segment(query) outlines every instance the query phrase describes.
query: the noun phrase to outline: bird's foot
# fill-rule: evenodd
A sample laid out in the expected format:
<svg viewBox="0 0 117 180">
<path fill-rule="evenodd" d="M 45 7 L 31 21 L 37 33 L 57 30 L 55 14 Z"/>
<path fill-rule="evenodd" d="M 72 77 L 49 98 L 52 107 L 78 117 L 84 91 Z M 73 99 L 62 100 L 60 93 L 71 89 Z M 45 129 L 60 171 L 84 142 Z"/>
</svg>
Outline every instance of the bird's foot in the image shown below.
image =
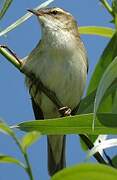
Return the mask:
<svg viewBox="0 0 117 180">
<path fill-rule="evenodd" d="M 63 107 L 59 109 L 60 114 L 64 117 L 65 116 L 70 116 L 71 114 L 71 109 L 70 108 L 66 106 L 67 107 Z"/>
</svg>

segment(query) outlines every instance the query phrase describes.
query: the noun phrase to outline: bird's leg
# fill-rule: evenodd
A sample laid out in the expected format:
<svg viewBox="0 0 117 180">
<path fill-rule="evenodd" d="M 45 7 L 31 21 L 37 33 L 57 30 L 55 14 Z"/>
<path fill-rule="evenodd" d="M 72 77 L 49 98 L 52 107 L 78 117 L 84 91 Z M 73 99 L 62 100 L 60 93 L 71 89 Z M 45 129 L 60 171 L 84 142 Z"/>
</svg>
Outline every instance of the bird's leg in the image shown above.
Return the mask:
<svg viewBox="0 0 117 180">
<path fill-rule="evenodd" d="M 70 116 L 71 114 L 71 109 L 69 107 L 65 106 L 66 107 L 59 108 L 59 111 L 62 116 Z"/>
<path fill-rule="evenodd" d="M 17 57 L 16 53 L 13 52 L 13 50 L 11 50 L 8 46 L 4 45 L 0 45 L 0 47 L 5 49 L 9 51 L 21 65 L 22 63 L 22 62 L 19 57 Z"/>
</svg>

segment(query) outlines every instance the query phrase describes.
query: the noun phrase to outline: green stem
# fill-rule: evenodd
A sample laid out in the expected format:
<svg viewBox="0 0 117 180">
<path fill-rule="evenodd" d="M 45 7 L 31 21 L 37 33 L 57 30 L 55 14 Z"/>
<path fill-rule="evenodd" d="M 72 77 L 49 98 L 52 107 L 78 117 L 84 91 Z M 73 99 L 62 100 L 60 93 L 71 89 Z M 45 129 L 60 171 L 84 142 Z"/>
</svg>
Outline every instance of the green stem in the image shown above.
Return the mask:
<svg viewBox="0 0 117 180">
<path fill-rule="evenodd" d="M 0 53 L 11 63 L 18 69 L 20 70 L 21 66 L 21 63 L 20 62 L 16 60 L 16 58 L 3 47 L 1 45 L 0 49 Z"/>
<path fill-rule="evenodd" d="M 30 178 L 30 180 L 34 180 L 32 172 L 32 169 L 30 165 L 27 153 L 25 151 L 24 156 L 25 160 L 28 168 L 27 167 L 27 172 Z"/>
<path fill-rule="evenodd" d="M 115 27 L 117 31 L 117 14 L 115 14 L 115 20 L 114 18 L 115 22 Z"/>
<path fill-rule="evenodd" d="M 14 140 L 18 146 L 24 157 L 25 161 L 27 165 L 27 168 L 25 168 L 25 171 L 28 173 L 30 180 L 34 180 L 32 172 L 32 169 L 29 162 L 28 156 L 26 152 L 26 150 L 25 152 L 23 148 L 20 143 L 20 142 L 15 135 L 15 134 L 12 136 Z"/>
<path fill-rule="evenodd" d="M 107 1 L 108 0 L 100 0 L 103 5 L 112 16 L 114 17 L 113 11 L 111 7 Z"/>
<path fill-rule="evenodd" d="M 21 65 L 23 65 L 21 63 L 22 61 L 19 62 L 16 58 L 3 47 L 1 45 L 0 49 L 0 53 L 10 62 L 19 70 L 21 69 Z M 27 153 L 25 152 L 19 141 L 15 135 L 14 134 L 13 138 L 16 143 L 18 146 L 24 157 L 25 161 L 27 165 L 27 168 L 25 168 L 25 171 L 28 173 L 30 180 L 34 180 L 32 173 L 32 171 L 29 161 Z"/>
</svg>

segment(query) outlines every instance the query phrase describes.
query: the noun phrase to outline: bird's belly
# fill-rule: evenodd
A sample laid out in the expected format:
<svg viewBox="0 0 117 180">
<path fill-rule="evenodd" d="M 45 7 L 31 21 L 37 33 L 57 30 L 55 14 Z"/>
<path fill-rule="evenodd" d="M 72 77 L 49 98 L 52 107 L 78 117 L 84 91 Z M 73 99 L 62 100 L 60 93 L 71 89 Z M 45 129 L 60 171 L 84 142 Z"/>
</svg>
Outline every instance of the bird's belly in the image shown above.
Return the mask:
<svg viewBox="0 0 117 180">
<path fill-rule="evenodd" d="M 41 60 L 40 64 L 35 66 L 36 75 L 37 77 L 39 76 L 44 85 L 56 94 L 57 97 L 62 104 L 63 106 L 67 106 L 72 109 L 74 109 L 78 104 L 83 93 L 86 81 L 86 68 L 82 62 L 82 60 L 80 60 L 74 58 L 70 60 L 66 59 L 61 60 L 61 61 L 46 59 Z M 34 96 L 35 101 L 41 108 L 43 112 L 44 116 L 44 118 L 48 118 L 59 117 L 60 115 L 56 107 L 50 99 L 43 93 L 39 91 L 37 93 L 35 97 L 33 87 L 31 93 L 33 97 Z"/>
</svg>

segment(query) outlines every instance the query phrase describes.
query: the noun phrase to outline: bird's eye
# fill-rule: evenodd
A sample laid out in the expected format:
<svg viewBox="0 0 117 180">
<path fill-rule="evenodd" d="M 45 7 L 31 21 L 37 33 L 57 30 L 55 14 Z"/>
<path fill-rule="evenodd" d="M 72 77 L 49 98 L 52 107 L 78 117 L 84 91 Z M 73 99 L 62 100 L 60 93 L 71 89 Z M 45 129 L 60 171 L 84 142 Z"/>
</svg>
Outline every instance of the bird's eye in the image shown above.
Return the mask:
<svg viewBox="0 0 117 180">
<path fill-rule="evenodd" d="M 51 14 L 56 15 L 58 13 L 57 10 L 53 10 L 52 12 L 51 10 Z"/>
</svg>

